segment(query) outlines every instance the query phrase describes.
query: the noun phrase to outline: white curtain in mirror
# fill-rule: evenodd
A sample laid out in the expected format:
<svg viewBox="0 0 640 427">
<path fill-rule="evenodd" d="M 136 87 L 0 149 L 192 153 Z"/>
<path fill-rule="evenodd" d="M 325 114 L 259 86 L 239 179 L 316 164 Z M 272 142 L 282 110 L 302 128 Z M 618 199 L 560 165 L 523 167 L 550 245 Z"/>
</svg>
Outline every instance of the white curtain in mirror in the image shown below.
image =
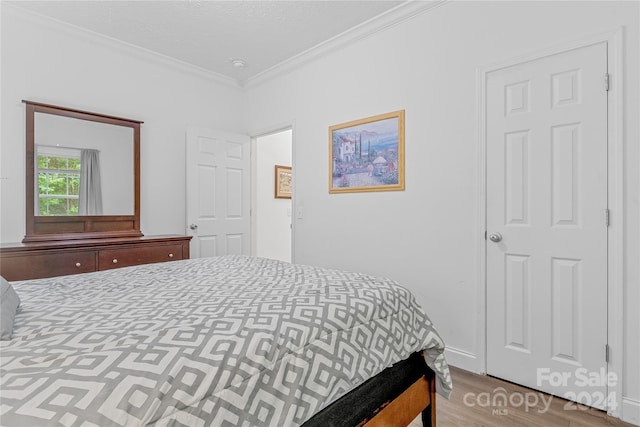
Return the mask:
<svg viewBox="0 0 640 427">
<path fill-rule="evenodd" d="M 103 211 L 99 155 L 99 150 L 91 149 L 81 149 L 81 164 L 79 194 L 79 215 L 102 215 Z"/>
</svg>

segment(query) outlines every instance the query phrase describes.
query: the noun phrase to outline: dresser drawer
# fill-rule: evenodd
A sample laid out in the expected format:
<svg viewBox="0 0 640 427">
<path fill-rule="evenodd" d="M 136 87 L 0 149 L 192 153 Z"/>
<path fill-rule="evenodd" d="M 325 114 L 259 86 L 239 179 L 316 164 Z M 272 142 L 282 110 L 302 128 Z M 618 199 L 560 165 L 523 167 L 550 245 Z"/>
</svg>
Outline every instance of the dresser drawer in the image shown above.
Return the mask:
<svg viewBox="0 0 640 427">
<path fill-rule="evenodd" d="M 98 259 L 98 270 L 104 270 L 135 265 L 179 260 L 183 259 L 182 244 L 172 244 L 170 245 L 142 245 L 133 247 L 112 249 L 103 249 L 99 250 Z"/>
<path fill-rule="evenodd" d="M 96 271 L 96 251 L 84 250 L 82 251 L 58 251 L 54 253 L 37 251 L 26 253 L 3 255 L 1 261 L 1 269 L 2 275 L 8 281 L 52 277 Z"/>
<path fill-rule="evenodd" d="M 191 236 L 165 235 L 163 236 L 147 236 L 131 238 L 118 238 L 41 242 L 17 243 L 0 243 L 0 273 L 6 280 L 13 281 L 44 278 L 96 271 L 143 264 L 188 259 Z"/>
</svg>

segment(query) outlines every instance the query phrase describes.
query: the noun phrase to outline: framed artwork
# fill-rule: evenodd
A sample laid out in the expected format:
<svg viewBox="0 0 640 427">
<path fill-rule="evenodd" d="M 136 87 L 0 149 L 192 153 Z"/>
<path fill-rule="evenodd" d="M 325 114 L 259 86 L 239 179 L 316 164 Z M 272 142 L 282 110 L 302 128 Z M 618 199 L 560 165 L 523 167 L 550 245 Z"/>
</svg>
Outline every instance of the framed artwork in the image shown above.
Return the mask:
<svg viewBox="0 0 640 427">
<path fill-rule="evenodd" d="M 275 198 L 291 199 L 292 191 L 292 168 L 288 166 L 275 165 Z"/>
<path fill-rule="evenodd" d="M 400 191 L 405 189 L 404 170 L 404 110 L 401 110 L 336 125 L 329 127 L 329 193 L 365 192 L 382 191 Z"/>
</svg>

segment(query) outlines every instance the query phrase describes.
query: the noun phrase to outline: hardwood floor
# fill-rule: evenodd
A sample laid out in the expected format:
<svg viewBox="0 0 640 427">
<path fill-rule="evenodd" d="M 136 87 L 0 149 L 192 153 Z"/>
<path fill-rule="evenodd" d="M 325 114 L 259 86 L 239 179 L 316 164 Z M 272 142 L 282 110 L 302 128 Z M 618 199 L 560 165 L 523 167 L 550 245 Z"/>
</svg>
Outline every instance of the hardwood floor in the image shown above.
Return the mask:
<svg viewBox="0 0 640 427">
<path fill-rule="evenodd" d="M 438 395 L 436 405 L 438 427 L 477 427 L 481 426 L 492 427 L 511 426 L 528 427 L 600 427 L 605 426 L 636 427 L 617 419 L 607 416 L 605 412 L 581 406 L 560 398 L 487 376 L 479 375 L 453 367 L 451 367 L 454 388 L 450 401 Z M 409 427 L 423 427 L 419 416 Z M 499 396 L 506 396 L 506 400 L 499 401 Z"/>
</svg>

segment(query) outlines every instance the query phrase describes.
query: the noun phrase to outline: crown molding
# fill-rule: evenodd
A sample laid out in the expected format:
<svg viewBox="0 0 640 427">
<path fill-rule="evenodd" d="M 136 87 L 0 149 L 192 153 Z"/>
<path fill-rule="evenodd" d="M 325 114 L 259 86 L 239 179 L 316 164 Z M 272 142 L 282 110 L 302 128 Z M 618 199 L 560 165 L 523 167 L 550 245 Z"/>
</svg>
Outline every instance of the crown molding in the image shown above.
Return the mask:
<svg viewBox="0 0 640 427">
<path fill-rule="evenodd" d="M 102 34 L 26 9 L 22 8 L 15 4 L 0 0 L 0 7 L 8 9 L 34 24 L 76 38 L 80 36 L 89 39 L 93 43 L 154 63 L 184 72 L 227 86 L 238 88 L 248 88 L 257 86 L 271 79 L 291 71 L 303 65 L 389 28 L 442 5 L 451 0 L 409 0 L 385 12 L 334 37 L 248 78 L 244 79 L 235 79 L 136 45 Z"/>
<path fill-rule="evenodd" d="M 366 38 L 376 34 L 444 4 L 451 0 L 436 0 L 432 1 L 416 0 L 409 0 L 383 13 L 313 47 L 248 78 L 243 81 L 239 81 L 240 85 L 246 88 L 257 86 L 271 79 L 291 71 L 307 63 Z"/>
<path fill-rule="evenodd" d="M 1 1 L 1 7 L 19 15 L 24 19 L 38 26 L 44 27 L 52 31 L 67 35 L 73 38 L 82 37 L 98 45 L 124 53 L 140 59 L 194 75 L 220 84 L 237 88 L 241 86 L 237 80 L 151 50 L 102 34 L 26 9 L 20 7 L 15 4 Z"/>
</svg>

